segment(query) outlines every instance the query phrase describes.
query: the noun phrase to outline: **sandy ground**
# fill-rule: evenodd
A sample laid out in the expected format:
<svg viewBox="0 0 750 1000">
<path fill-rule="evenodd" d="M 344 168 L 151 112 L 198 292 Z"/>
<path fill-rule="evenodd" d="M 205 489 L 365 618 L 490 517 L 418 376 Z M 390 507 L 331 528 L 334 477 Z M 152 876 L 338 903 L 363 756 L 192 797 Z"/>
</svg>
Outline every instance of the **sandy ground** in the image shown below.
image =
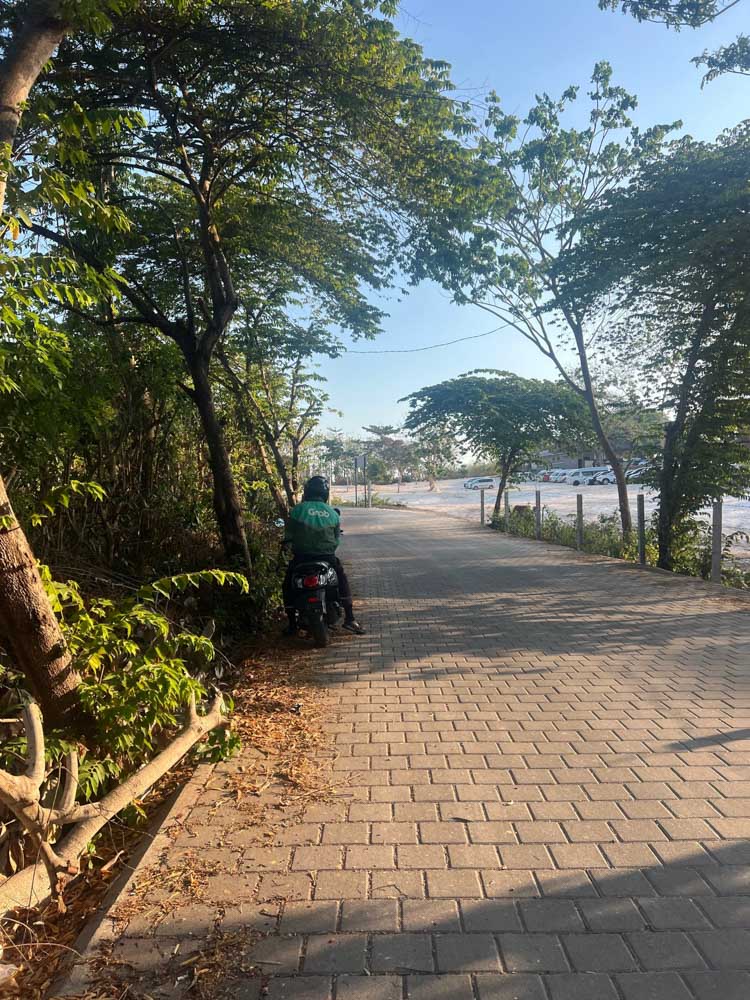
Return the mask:
<svg viewBox="0 0 750 1000">
<path fill-rule="evenodd" d="M 480 492 L 463 489 L 464 479 L 438 481 L 436 492 L 430 492 L 426 482 L 403 484 L 400 489 L 395 485 L 373 486 L 373 492 L 384 499 L 393 500 L 409 507 L 417 507 L 456 516 L 466 520 L 478 520 L 480 516 Z M 541 491 L 542 504 L 546 509 L 564 517 L 576 515 L 576 494 L 582 493 L 584 500 L 584 516 L 588 519 L 615 512 L 618 507 L 616 486 L 573 487 L 565 484 L 529 482 L 514 485 L 511 492 L 511 504 L 534 503 L 536 488 Z M 723 531 L 725 535 L 737 532 L 750 532 L 750 501 L 727 497 L 724 502 Z M 633 512 L 635 513 L 637 495 L 643 491 L 647 516 L 655 509 L 657 497 L 653 491 L 633 485 L 629 491 Z M 349 502 L 354 500 L 354 488 L 337 486 L 333 492 Z M 746 541 L 740 540 L 735 544 L 736 554 L 744 559 L 750 557 L 750 547 Z M 495 494 L 488 490 L 485 494 L 487 516 L 491 514 Z M 706 510 L 706 518 L 710 519 L 710 512 Z"/>
</svg>

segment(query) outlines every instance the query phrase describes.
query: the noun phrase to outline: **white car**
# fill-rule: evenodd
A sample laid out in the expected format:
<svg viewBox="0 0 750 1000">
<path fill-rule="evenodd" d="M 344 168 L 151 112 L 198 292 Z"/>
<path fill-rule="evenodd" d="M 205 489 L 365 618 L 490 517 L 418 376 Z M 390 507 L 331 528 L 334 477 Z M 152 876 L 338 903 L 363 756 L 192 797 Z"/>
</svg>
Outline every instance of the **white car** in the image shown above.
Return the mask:
<svg viewBox="0 0 750 1000">
<path fill-rule="evenodd" d="M 464 484 L 465 488 L 473 490 L 493 489 L 495 481 L 493 477 L 480 477 L 469 481 Z"/>
<path fill-rule="evenodd" d="M 610 469 L 603 472 L 597 473 L 594 478 L 589 480 L 588 485 L 613 485 L 616 481 L 613 471 Z"/>
<path fill-rule="evenodd" d="M 587 484 L 591 477 L 607 471 L 607 467 L 588 467 L 570 470 L 566 476 L 564 481 L 568 484 L 576 486 Z"/>
<path fill-rule="evenodd" d="M 569 470 L 562 469 L 558 469 L 552 471 L 549 477 L 549 482 L 558 483 L 564 480 Z"/>
</svg>

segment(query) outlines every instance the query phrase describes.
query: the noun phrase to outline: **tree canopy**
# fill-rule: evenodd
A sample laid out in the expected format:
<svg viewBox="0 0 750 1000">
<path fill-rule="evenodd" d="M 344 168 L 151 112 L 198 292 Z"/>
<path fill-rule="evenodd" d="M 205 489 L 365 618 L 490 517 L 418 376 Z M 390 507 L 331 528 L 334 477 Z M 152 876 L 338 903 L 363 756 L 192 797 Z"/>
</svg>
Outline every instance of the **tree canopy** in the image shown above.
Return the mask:
<svg viewBox="0 0 750 1000">
<path fill-rule="evenodd" d="M 570 295 L 563 299 L 554 266 L 577 242 L 585 215 L 601 202 L 606 192 L 623 184 L 641 159 L 654 155 L 669 128 L 661 125 L 642 132 L 630 120 L 637 98 L 612 81 L 612 68 L 604 61 L 594 67 L 586 123 L 583 128 L 571 121 L 579 95 L 578 87 L 570 87 L 557 99 L 543 93 L 522 121 L 503 109 L 497 96 L 491 98 L 479 151 L 492 184 L 512 191 L 511 206 L 497 201 L 486 214 L 478 204 L 477 209 L 486 229 L 468 244 L 466 272 L 453 284 L 457 301 L 477 304 L 531 342 L 557 369 L 564 382 L 587 403 L 596 436 L 616 475 L 623 532 L 632 530 L 629 502 L 624 472 L 601 421 L 599 396 L 590 358 L 600 332 L 598 317 Z"/>
<path fill-rule="evenodd" d="M 750 136 L 744 125 L 715 144 L 685 138 L 673 144 L 666 155 L 643 165 L 628 186 L 609 194 L 605 206 L 592 214 L 579 244 L 567 259 L 560 279 L 571 283 L 573 295 L 625 313 L 625 318 L 613 326 L 617 350 L 630 356 L 632 366 L 639 366 L 653 402 L 671 413 L 658 483 L 660 494 L 660 563 L 670 569 L 673 540 L 680 523 L 723 495 L 745 495 L 750 489 L 750 453 L 742 440 L 750 414 L 750 232 L 745 222 L 750 206 L 747 177 Z"/>
<path fill-rule="evenodd" d="M 310 313 L 319 338 L 340 328 L 365 337 L 377 332 L 381 315 L 365 294 L 423 276 L 471 221 L 468 197 L 476 157 L 464 140 L 474 126 L 465 109 L 451 99 L 447 64 L 427 59 L 416 44 L 400 37 L 387 16 L 393 5 L 345 0 L 286 4 L 217 0 L 211 3 L 129 5 L 119 13 L 115 29 L 95 35 L 84 30 L 66 35 L 52 67 L 32 93 L 19 133 L 10 206 L 24 233 L 25 268 L 66 268 L 54 287 L 54 305 L 102 327 L 136 323 L 177 344 L 186 368 L 185 390 L 197 407 L 209 451 L 217 522 L 228 554 L 250 564 L 242 522 L 242 503 L 214 400 L 212 359 L 242 326 L 234 320 L 240 303 L 278 322 L 282 312 L 298 325 L 300 309 Z"/>
<path fill-rule="evenodd" d="M 699 28 L 715 20 L 738 5 L 742 0 L 599 0 L 599 8 L 604 9 L 621 9 L 625 14 L 630 14 L 640 21 L 653 21 L 662 23 L 677 30 L 682 27 Z M 707 67 L 703 80 L 704 84 L 725 73 L 734 73 L 740 75 L 750 75 L 750 36 L 741 33 L 734 41 L 712 52 L 706 51 L 693 59 L 694 64 Z"/>
<path fill-rule="evenodd" d="M 621 8 L 624 13 L 630 14 L 640 21 L 657 21 L 673 27 L 687 26 L 696 28 L 708 23 L 737 5 L 741 0 L 599 0 L 599 8 L 615 10 Z"/>
<path fill-rule="evenodd" d="M 452 434 L 479 457 L 489 458 L 496 462 L 500 473 L 500 482 L 494 512 L 499 512 L 502 494 L 509 478 L 542 449 L 579 434 L 589 427 L 584 402 L 564 384 L 541 380 L 529 380 L 509 372 L 488 370 L 477 370 L 450 380 L 418 390 L 405 398 L 411 408 L 404 427 L 410 431 L 440 431 Z"/>
</svg>

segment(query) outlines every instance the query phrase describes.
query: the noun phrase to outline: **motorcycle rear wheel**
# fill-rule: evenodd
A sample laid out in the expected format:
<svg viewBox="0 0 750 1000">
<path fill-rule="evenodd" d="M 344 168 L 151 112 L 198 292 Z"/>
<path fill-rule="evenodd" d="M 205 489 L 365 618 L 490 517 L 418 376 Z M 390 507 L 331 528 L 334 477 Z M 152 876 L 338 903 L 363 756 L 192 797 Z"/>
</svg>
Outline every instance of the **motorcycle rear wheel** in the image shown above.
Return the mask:
<svg viewBox="0 0 750 1000">
<path fill-rule="evenodd" d="M 329 633 L 327 623 L 322 615 L 313 617 L 310 622 L 310 629 L 315 646 L 319 648 L 323 648 L 327 646 L 329 642 Z"/>
</svg>

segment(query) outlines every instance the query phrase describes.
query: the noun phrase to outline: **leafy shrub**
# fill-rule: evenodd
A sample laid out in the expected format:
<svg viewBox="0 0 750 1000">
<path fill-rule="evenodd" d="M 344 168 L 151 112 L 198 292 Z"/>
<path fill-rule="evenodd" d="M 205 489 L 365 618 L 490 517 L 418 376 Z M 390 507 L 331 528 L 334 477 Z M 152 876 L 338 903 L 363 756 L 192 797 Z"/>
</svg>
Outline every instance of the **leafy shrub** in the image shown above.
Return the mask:
<svg viewBox="0 0 750 1000">
<path fill-rule="evenodd" d="M 535 513 L 531 507 L 518 506 L 510 510 L 508 521 L 508 533 L 516 536 L 531 538 L 535 538 Z M 491 524 L 495 530 L 506 531 L 506 520 L 503 514 L 498 517 L 493 516 Z"/>
<path fill-rule="evenodd" d="M 570 547 L 576 547 L 576 529 L 575 522 L 561 517 L 556 514 L 545 509 L 543 513 L 542 524 L 542 536 L 544 540 L 557 544 Z"/>
<path fill-rule="evenodd" d="M 706 580 L 710 579 L 712 545 L 710 524 L 705 520 L 690 517 L 680 522 L 675 533 L 674 556 L 674 571 L 679 574 L 699 577 Z M 583 538 L 583 551 L 638 562 L 638 543 L 635 531 L 627 542 L 623 540 L 618 513 L 600 515 L 595 521 L 584 521 Z M 722 580 L 725 585 L 741 589 L 750 589 L 750 573 L 733 557 L 732 547 L 738 540 L 750 541 L 750 537 L 743 532 L 736 532 L 723 537 L 722 568 Z M 542 540 L 572 548 L 578 547 L 575 516 L 563 517 L 544 508 L 542 519 Z M 529 538 L 536 538 L 534 509 L 530 507 L 517 507 L 510 513 L 508 526 L 509 534 Z M 646 564 L 656 566 L 658 551 L 655 520 L 646 527 Z M 505 517 L 501 516 L 492 520 L 492 528 L 501 531 L 506 531 Z"/>
<path fill-rule="evenodd" d="M 248 587 L 246 576 L 221 570 L 210 570 L 164 578 L 140 589 L 136 595 L 120 601 L 105 599 L 85 600 L 76 582 L 56 582 L 46 567 L 42 569 L 45 586 L 82 679 L 79 691 L 81 705 L 93 723 L 80 769 L 81 793 L 85 799 L 100 793 L 107 782 L 142 765 L 159 751 L 161 743 L 181 725 L 181 716 L 193 694 L 198 702 L 207 696 L 208 677 L 219 654 L 210 638 L 192 633 L 166 615 L 167 604 L 176 596 L 210 585 L 236 585 L 246 594 Z M 231 753 L 237 742 L 225 730 L 218 730 L 208 747 L 212 756 Z M 52 769 L 70 744 L 57 733 L 47 733 L 47 750 Z M 23 738 L 5 741 L 0 756 L 3 766 L 24 753 Z M 20 688 L 22 681 L 0 660 L 0 682 Z"/>
</svg>

